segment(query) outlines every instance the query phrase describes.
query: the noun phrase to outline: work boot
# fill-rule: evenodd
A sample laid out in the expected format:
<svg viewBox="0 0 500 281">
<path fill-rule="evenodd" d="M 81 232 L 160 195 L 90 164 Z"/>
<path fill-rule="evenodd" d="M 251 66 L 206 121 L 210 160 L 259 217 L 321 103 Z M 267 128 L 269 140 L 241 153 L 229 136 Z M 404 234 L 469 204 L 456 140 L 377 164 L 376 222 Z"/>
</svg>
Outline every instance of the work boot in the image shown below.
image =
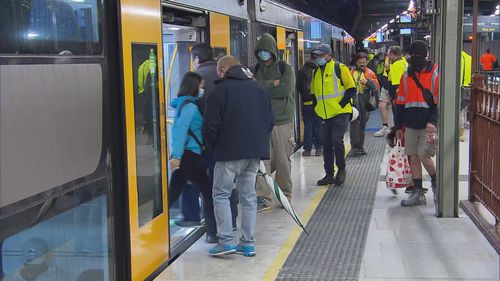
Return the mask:
<svg viewBox="0 0 500 281">
<path fill-rule="evenodd" d="M 346 175 L 346 171 L 345 168 L 343 169 L 339 169 L 335 177 L 335 184 L 336 186 L 340 186 L 344 183 Z"/>
<path fill-rule="evenodd" d="M 323 149 L 322 148 L 318 148 L 317 150 L 316 148 L 315 156 L 323 156 Z"/>
<path fill-rule="evenodd" d="M 329 175 L 327 175 L 321 179 L 317 181 L 317 185 L 319 186 L 323 186 L 333 184 L 334 182 L 334 177 Z"/>
<path fill-rule="evenodd" d="M 415 191 L 410 195 L 408 199 L 404 200 L 401 201 L 401 206 L 411 206 L 426 205 L 426 200 L 423 189 L 419 188 L 420 189 L 415 189 Z"/>
<path fill-rule="evenodd" d="M 305 150 L 302 152 L 302 156 L 311 156 L 311 151 L 309 150 Z"/>
</svg>

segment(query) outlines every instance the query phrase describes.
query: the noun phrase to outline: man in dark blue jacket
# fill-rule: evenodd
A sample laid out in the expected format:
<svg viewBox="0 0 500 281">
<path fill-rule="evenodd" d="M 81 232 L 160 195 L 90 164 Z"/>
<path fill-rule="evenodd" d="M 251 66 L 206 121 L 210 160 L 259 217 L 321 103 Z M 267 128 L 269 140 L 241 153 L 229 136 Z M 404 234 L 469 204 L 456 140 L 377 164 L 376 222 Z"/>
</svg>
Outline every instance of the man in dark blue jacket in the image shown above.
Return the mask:
<svg viewBox="0 0 500 281">
<path fill-rule="evenodd" d="M 208 101 L 204 118 L 204 132 L 206 142 L 215 153 L 216 162 L 214 172 L 214 179 L 213 194 L 219 244 L 208 251 L 210 255 L 217 256 L 238 252 L 246 256 L 255 256 L 254 237 L 257 207 L 257 201 L 255 187 L 256 175 L 261 159 L 269 159 L 270 153 L 270 134 L 274 125 L 274 121 L 269 94 L 254 81 L 252 72 L 247 68 L 239 64 L 238 60 L 232 56 L 225 56 L 219 60 L 217 67 L 218 74 L 222 79 L 216 82 L 216 86 Z M 238 189 L 240 202 L 242 210 L 242 237 L 239 244 L 232 229 L 229 199 L 232 190 L 235 183 Z"/>
</svg>

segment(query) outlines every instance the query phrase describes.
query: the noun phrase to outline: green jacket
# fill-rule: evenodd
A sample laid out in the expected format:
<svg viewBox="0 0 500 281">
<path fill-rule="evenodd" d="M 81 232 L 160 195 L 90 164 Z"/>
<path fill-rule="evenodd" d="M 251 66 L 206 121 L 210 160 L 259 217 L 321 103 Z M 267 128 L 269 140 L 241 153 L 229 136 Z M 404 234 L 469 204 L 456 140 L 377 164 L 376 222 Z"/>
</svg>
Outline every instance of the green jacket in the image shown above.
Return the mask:
<svg viewBox="0 0 500 281">
<path fill-rule="evenodd" d="M 257 73 L 255 73 L 255 77 L 258 82 L 271 96 L 272 107 L 275 119 L 275 125 L 282 125 L 292 122 L 294 118 L 295 108 L 294 102 L 295 80 L 295 75 L 291 65 L 287 64 L 283 73 L 281 75 L 277 61 L 278 55 L 277 43 L 271 35 L 266 33 L 259 40 L 255 49 L 255 55 L 257 58 L 259 65 Z M 265 50 L 270 51 L 273 55 L 273 63 L 267 67 L 258 57 L 257 54 L 259 50 Z M 274 86 L 273 81 L 275 80 L 280 80 L 280 86 Z"/>
</svg>

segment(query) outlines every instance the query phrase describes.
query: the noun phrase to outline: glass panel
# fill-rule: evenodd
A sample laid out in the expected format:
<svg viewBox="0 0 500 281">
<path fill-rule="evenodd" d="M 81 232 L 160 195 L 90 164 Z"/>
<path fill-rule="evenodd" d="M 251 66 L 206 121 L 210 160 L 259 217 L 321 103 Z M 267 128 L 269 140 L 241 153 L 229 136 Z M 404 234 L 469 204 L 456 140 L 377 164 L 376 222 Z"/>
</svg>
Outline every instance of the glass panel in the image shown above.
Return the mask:
<svg viewBox="0 0 500 281">
<path fill-rule="evenodd" d="M 59 54 L 63 55 L 80 54 L 97 54 L 101 51 L 99 27 L 99 1 L 95 0 L 28 0 L 20 1 L 0 0 L 0 42 L 0 53 L 41 54 Z"/>
<path fill-rule="evenodd" d="M 158 100 L 159 90 L 157 80 L 157 46 L 144 44 L 132 44 L 132 59 L 134 83 L 134 97 L 136 148 L 137 181 L 139 213 L 139 225 L 142 226 L 163 212 L 161 169 L 161 155 L 160 150 L 161 144 L 160 133 Z"/>
<path fill-rule="evenodd" d="M 75 191 L 45 202 L 34 220 L 71 204 L 78 206 L 52 217 L 29 228 L 15 234 L 0 242 L 0 278 L 3 272 L 6 280 L 68 281 L 73 280 L 111 280 L 109 267 L 111 254 L 109 237 L 109 231 L 107 205 L 107 194 L 101 194 L 88 201 L 84 202 L 91 195 L 86 188 Z"/>
<path fill-rule="evenodd" d="M 247 39 L 248 34 L 247 21 L 245 20 L 234 19 L 230 19 L 230 38 L 231 54 L 239 59 L 242 65 L 248 65 L 248 43 Z"/>
</svg>

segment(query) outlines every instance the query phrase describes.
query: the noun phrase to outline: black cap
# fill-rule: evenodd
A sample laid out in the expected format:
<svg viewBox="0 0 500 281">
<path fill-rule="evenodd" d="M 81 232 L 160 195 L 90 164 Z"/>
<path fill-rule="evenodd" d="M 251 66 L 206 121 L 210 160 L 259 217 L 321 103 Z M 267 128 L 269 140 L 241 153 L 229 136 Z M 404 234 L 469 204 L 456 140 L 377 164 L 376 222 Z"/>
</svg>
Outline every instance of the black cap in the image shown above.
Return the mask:
<svg viewBox="0 0 500 281">
<path fill-rule="evenodd" d="M 312 52 L 314 54 L 319 55 L 330 54 L 333 52 L 328 44 L 321 44 L 317 46 L 316 46 Z"/>
<path fill-rule="evenodd" d="M 428 53 L 428 45 L 425 41 L 419 40 L 415 40 L 410 46 L 409 53 L 410 55 L 414 55 L 426 57 Z"/>
</svg>

